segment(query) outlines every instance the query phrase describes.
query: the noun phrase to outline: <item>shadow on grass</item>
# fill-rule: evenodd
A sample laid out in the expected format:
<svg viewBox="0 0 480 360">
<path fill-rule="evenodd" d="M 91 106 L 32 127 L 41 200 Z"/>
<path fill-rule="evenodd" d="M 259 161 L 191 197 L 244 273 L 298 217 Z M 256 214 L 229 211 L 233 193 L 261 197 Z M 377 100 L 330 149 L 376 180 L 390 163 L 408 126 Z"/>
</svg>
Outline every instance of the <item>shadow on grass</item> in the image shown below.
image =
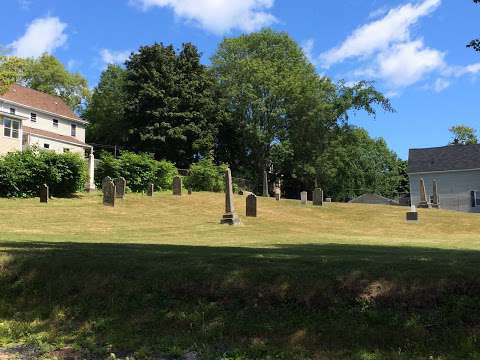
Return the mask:
<svg viewBox="0 0 480 360">
<path fill-rule="evenodd" d="M 258 359 L 272 357 L 291 359 L 299 358 L 406 359 L 432 357 L 442 359 L 473 358 L 480 356 L 480 252 L 420 248 L 340 245 L 293 245 L 264 249 L 221 247 L 25 242 L 4 242 L 0 244 L 3 261 L 0 283 L 0 337 L 6 341 L 34 341 L 53 345 L 72 344 L 94 352 L 139 350 L 143 353 L 180 353 L 190 350 L 198 351 L 205 358 L 219 358 L 226 353 L 236 357 Z"/>
</svg>

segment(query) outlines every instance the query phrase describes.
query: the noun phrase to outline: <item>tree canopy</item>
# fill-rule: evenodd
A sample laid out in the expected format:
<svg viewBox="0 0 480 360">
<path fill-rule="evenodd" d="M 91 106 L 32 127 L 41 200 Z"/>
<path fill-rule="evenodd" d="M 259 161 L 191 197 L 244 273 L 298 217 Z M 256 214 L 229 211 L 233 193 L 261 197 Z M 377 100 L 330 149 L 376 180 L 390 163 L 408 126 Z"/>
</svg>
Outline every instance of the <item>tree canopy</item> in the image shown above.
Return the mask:
<svg viewBox="0 0 480 360">
<path fill-rule="evenodd" d="M 450 143 L 452 145 L 459 145 L 478 144 L 478 138 L 476 134 L 476 130 L 472 128 L 465 125 L 455 125 L 457 126 L 452 126 L 449 130 L 452 134 L 453 137 Z"/>
</svg>

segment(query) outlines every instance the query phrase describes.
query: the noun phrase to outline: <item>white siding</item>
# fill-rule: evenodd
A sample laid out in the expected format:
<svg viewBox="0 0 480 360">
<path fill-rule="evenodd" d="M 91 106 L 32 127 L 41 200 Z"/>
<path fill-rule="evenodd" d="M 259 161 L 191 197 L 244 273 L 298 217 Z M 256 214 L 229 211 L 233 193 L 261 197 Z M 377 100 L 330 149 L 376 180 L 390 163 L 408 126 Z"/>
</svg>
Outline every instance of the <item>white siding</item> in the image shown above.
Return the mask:
<svg viewBox="0 0 480 360">
<path fill-rule="evenodd" d="M 471 191 L 480 191 L 480 170 L 471 170 L 469 171 L 458 171 L 420 174 L 409 174 L 411 199 L 413 205 L 417 205 L 420 201 L 419 190 L 419 183 L 421 178 L 425 180 L 425 185 L 428 197 L 432 195 L 433 187 L 433 180 L 437 180 L 441 208 L 445 209 L 469 212 L 480 212 L 480 207 L 471 207 Z"/>
</svg>

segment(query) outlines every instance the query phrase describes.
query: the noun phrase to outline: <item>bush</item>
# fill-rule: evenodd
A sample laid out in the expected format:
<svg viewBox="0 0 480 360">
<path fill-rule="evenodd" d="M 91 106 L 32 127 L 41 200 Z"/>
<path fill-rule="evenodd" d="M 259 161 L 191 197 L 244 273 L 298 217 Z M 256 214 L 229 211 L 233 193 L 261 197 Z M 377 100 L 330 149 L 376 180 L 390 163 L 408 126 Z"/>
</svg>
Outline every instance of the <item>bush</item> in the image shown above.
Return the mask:
<svg viewBox="0 0 480 360">
<path fill-rule="evenodd" d="M 60 154 L 50 151 L 41 151 L 37 149 L 31 149 L 26 151 L 10 153 L 0 158 L 0 196 L 5 197 L 31 197 L 38 196 L 41 184 L 48 184 L 51 196 L 69 196 L 78 191 L 83 190 L 87 176 L 87 168 L 85 160 L 79 155 L 74 153 L 68 153 Z"/>
<path fill-rule="evenodd" d="M 104 152 L 101 156 L 101 161 L 96 170 L 95 179 L 97 187 L 101 187 L 103 179 L 107 176 L 113 178 L 123 177 L 126 179 L 128 188 L 134 192 L 141 192 L 147 189 L 148 183 L 153 183 L 156 190 L 163 190 L 171 188 L 173 177 L 177 174 L 177 170 L 174 164 L 167 161 L 157 161 L 147 154 L 137 154 L 132 152 L 124 151 L 117 160 L 111 155 Z"/>
<path fill-rule="evenodd" d="M 227 168 L 224 164 L 216 166 L 211 158 L 206 158 L 197 163 L 192 165 L 191 167 L 189 176 L 185 178 L 185 186 L 192 189 L 194 191 L 206 191 L 219 192 L 224 191 L 225 185 L 224 174 Z"/>
</svg>

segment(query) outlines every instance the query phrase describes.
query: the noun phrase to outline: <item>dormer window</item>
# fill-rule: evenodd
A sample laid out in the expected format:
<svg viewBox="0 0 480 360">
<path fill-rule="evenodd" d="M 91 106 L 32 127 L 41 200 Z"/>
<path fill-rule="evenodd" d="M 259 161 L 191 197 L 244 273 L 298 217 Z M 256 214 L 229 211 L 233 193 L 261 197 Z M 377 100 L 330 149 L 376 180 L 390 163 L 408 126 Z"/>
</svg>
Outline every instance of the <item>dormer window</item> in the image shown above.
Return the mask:
<svg viewBox="0 0 480 360">
<path fill-rule="evenodd" d="M 31 113 L 31 122 L 36 122 L 37 120 L 37 114 L 35 113 Z"/>
<path fill-rule="evenodd" d="M 58 119 L 53 119 L 53 127 L 58 128 L 58 123 L 59 123 Z"/>
<path fill-rule="evenodd" d="M 71 135 L 72 137 L 76 137 L 76 124 L 71 124 Z"/>
<path fill-rule="evenodd" d="M 10 114 L 15 115 L 16 113 L 16 109 L 12 107 L 11 109 L 10 107 Z"/>
</svg>

